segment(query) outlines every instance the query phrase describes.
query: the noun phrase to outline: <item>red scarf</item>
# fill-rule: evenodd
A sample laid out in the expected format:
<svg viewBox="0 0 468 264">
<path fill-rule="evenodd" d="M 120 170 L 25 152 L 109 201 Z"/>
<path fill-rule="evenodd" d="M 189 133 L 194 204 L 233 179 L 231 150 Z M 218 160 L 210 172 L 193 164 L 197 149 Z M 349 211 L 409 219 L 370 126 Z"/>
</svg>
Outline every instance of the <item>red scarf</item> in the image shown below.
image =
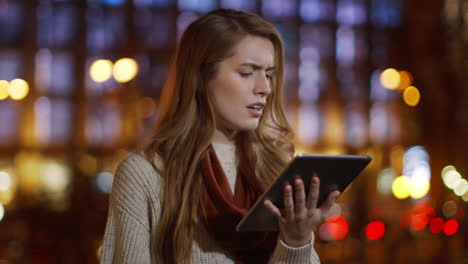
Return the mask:
<svg viewBox="0 0 468 264">
<path fill-rule="evenodd" d="M 267 263 L 273 251 L 277 241 L 278 234 L 266 232 L 236 232 L 235 227 L 245 215 L 261 194 L 256 180 L 246 159 L 241 162 L 241 168 L 238 172 L 235 186 L 234 195 L 232 192 L 228 180 L 211 144 L 201 161 L 201 166 L 204 182 L 206 186 L 204 191 L 203 204 L 205 215 L 202 220 L 206 228 L 209 233 L 221 247 L 228 251 L 236 259 L 236 263 L 240 264 L 259 263 Z"/>
</svg>

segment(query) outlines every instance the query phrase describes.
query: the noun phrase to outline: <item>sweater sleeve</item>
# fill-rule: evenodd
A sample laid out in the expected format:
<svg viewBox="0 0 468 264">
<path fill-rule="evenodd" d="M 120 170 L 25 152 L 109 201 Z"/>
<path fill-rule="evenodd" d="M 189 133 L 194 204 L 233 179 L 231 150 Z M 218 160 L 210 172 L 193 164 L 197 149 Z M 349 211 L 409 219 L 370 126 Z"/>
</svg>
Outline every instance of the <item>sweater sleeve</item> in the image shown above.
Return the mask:
<svg viewBox="0 0 468 264">
<path fill-rule="evenodd" d="M 148 189 L 146 182 L 151 172 L 151 166 L 142 157 L 136 154 L 132 154 L 122 161 L 116 171 L 109 201 L 109 212 L 105 231 L 100 263 L 151 263 L 150 223 Z"/>
<path fill-rule="evenodd" d="M 277 245 L 269 261 L 269 264 L 296 264 L 294 263 L 301 264 L 307 263 L 310 264 L 319 264 L 320 260 L 314 248 L 314 241 L 315 237 L 312 232 L 312 238 L 310 243 L 301 247 L 295 248 L 296 247 L 291 247 L 285 244 L 282 240 L 278 240 Z"/>
</svg>

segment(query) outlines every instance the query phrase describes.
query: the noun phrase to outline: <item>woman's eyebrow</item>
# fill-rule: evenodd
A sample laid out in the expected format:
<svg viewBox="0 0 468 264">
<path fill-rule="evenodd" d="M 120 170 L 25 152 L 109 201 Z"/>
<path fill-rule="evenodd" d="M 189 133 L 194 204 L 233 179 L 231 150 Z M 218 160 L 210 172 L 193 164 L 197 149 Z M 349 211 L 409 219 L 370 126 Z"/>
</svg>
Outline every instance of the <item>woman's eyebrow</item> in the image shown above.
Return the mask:
<svg viewBox="0 0 468 264">
<path fill-rule="evenodd" d="M 242 63 L 241 66 L 246 66 L 250 67 L 255 70 L 260 70 L 264 68 L 260 65 L 253 63 Z M 275 68 L 275 66 L 271 66 L 271 67 L 266 68 L 266 71 L 273 71 Z"/>
</svg>

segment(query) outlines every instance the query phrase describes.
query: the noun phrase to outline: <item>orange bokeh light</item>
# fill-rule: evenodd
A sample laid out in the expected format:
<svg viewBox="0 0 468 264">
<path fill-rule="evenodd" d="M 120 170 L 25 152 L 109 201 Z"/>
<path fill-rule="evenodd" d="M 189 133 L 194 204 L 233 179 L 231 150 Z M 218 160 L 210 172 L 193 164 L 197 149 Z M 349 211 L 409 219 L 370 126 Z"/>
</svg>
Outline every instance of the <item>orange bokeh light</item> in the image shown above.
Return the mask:
<svg viewBox="0 0 468 264">
<path fill-rule="evenodd" d="M 410 73 L 406 71 L 399 71 L 400 77 L 400 82 L 399 87 L 398 89 L 402 91 L 408 87 L 412 85 L 413 81 L 413 77 L 412 77 L 411 73 Z"/>
</svg>

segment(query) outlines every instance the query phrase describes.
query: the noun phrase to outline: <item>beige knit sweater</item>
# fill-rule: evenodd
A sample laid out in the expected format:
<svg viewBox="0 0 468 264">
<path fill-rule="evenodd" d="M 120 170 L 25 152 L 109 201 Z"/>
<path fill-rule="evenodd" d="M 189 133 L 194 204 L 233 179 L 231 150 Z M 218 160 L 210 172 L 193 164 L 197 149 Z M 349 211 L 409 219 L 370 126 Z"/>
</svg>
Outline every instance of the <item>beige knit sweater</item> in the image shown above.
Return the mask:
<svg viewBox="0 0 468 264">
<path fill-rule="evenodd" d="M 116 172 L 110 197 L 108 218 L 104 236 L 101 258 L 101 263 L 161 263 L 155 252 L 156 227 L 160 216 L 160 194 L 161 178 L 141 153 L 131 153 L 120 163 Z M 214 241 L 201 225 L 196 231 L 195 240 L 192 245 L 192 263 L 196 264 L 223 263 L 234 263 L 233 258 Z M 318 256 L 313 246 L 314 238 L 310 243 L 302 247 L 294 248 L 288 246 L 279 239 L 269 263 L 314 263 L 320 263 Z M 232 189 L 234 189 L 236 174 L 236 163 L 234 146 L 221 144 L 212 144 L 227 176 Z"/>
</svg>

